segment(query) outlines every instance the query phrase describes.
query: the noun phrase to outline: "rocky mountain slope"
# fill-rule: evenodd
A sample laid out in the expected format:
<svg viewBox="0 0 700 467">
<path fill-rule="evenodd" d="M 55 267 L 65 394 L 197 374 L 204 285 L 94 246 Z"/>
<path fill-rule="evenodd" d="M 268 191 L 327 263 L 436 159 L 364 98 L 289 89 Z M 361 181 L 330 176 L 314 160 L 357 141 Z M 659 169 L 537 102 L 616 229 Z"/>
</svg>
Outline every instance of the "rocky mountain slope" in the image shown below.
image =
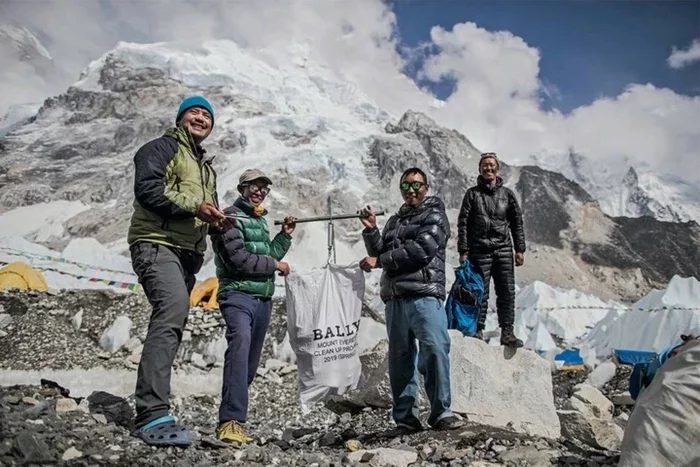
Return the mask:
<svg viewBox="0 0 700 467">
<path fill-rule="evenodd" d="M 656 173 L 644 167 L 635 167 L 632 160 L 622 167 L 610 167 L 592 162 L 584 155 L 571 150 L 566 155 L 548 155 L 544 157 L 530 156 L 532 164 L 554 171 L 559 172 L 580 185 L 596 199 L 605 213 L 614 217 L 653 217 L 660 221 L 679 222 L 695 221 L 700 224 L 700 190 L 697 186 L 677 177 Z M 695 168 L 689 168 L 691 173 Z"/>
<path fill-rule="evenodd" d="M 275 183 L 267 204 L 275 219 L 288 212 L 299 216 L 325 214 L 329 197 L 335 213 L 353 212 L 366 203 L 393 213 L 401 203 L 396 184 L 402 169 L 416 164 L 429 172 L 434 192 L 445 201 L 454 230 L 449 260 L 456 265 L 456 219 L 464 190 L 474 183 L 479 150 L 461 133 L 438 126 L 423 114 L 407 111 L 399 120 L 384 112 L 351 84 L 339 80 L 331 71 L 306 60 L 296 60 L 302 53 L 290 45 L 290 50 L 257 56 L 228 41 L 206 42 L 201 48 L 184 51 L 167 44 L 141 45 L 123 43 L 87 68 L 79 80 L 63 94 L 46 100 L 34 118 L 0 139 L 0 212 L 60 200 L 72 200 L 80 209 L 52 213 L 52 230 L 41 235 L 43 242 L 60 248 L 70 237 L 90 236 L 124 253 L 124 239 L 131 211 L 133 174 L 131 160 L 137 148 L 172 124 L 177 106 L 183 97 L 194 92 L 205 94 L 217 108 L 215 132 L 204 144 L 215 158 L 221 202 L 230 203 L 235 197 L 238 174 L 253 165 L 271 173 Z M 662 287 L 674 273 L 700 276 L 700 229 L 696 223 L 661 222 L 649 217 L 630 219 L 609 217 L 586 189 L 562 174 L 535 166 L 502 166 L 506 184 L 516 191 L 523 207 L 529 252 L 525 266 L 517 272 L 521 284 L 538 279 L 556 286 L 572 287 L 607 298 L 637 299 L 652 287 Z M 323 265 L 326 259 L 325 223 L 301 225 L 288 260 L 299 268 Z M 338 262 L 353 262 L 363 255 L 358 221 L 344 221 L 336 224 Z"/>
</svg>

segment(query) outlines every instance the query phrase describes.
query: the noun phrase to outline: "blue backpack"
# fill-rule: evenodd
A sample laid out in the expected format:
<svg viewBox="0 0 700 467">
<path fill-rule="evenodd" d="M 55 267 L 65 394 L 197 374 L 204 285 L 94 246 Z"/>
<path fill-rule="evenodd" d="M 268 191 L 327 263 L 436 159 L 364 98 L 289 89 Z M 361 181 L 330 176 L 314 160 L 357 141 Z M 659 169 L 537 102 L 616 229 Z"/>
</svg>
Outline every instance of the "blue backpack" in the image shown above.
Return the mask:
<svg viewBox="0 0 700 467">
<path fill-rule="evenodd" d="M 449 294 L 445 306 L 448 319 L 448 329 L 455 329 L 460 331 L 464 336 L 475 336 L 479 314 L 484 293 L 484 285 L 483 278 L 479 271 L 473 266 L 469 260 L 465 260 L 459 267 L 455 269 L 456 277 Z"/>
</svg>

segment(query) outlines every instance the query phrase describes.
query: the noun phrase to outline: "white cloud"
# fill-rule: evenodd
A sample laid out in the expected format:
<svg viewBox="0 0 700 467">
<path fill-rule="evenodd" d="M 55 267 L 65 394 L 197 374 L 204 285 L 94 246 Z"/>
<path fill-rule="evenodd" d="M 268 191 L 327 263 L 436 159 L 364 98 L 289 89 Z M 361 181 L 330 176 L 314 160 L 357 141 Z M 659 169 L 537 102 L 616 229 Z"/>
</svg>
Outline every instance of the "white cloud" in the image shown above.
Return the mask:
<svg viewBox="0 0 700 467">
<path fill-rule="evenodd" d="M 682 68 L 700 60 L 700 39 L 695 39 L 685 50 L 676 48 L 675 45 L 672 49 L 672 52 L 667 61 L 671 68 L 678 69 Z"/>
<path fill-rule="evenodd" d="M 541 97 L 556 88 L 540 78 L 540 51 L 508 31 L 489 31 L 470 23 L 456 24 L 452 30 L 432 28 L 429 42 L 412 51 L 424 61 L 418 75 L 425 80 L 439 81 L 447 78 L 455 81 L 455 91 L 442 106 L 434 105 L 434 97 L 401 73 L 408 61 L 397 52 L 396 16 L 381 0 L 358 0 L 351 2 L 310 2 L 303 0 L 284 0 L 273 2 L 232 2 L 228 0 L 187 1 L 157 2 L 121 2 L 116 0 L 91 3 L 79 0 L 49 0 L 42 2 L 14 2 L 0 8 L 3 17 L 14 19 L 47 36 L 46 46 L 59 64 L 71 72 L 71 79 L 48 87 L 41 83 L 27 84 L 24 94 L 0 92 L 0 110 L 8 105 L 15 94 L 25 100 L 29 94 L 42 98 L 75 80 L 83 67 L 122 40 L 142 42 L 175 40 L 194 45 L 202 39 L 230 38 L 269 57 L 269 61 L 279 63 L 292 60 L 292 43 L 297 56 L 304 49 L 310 60 L 330 69 L 339 77 L 352 82 L 385 109 L 398 117 L 408 108 L 428 113 L 439 122 L 463 132 L 480 149 L 498 151 L 507 162 L 523 161 L 531 154 L 565 152 L 571 146 L 605 164 L 615 164 L 627 157 L 691 180 L 700 180 L 697 161 L 700 155 L 700 98 L 681 95 L 667 89 L 633 83 L 620 95 L 601 98 L 566 115 L 557 110 L 543 111 L 540 106 Z"/>
</svg>

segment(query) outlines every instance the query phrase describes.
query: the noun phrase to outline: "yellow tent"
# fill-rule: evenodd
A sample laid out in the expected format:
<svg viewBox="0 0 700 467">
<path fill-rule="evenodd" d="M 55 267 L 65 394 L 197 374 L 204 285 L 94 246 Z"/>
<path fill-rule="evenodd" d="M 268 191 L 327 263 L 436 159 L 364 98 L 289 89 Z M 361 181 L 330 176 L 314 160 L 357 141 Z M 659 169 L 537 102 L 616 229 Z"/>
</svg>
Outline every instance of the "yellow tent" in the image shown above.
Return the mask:
<svg viewBox="0 0 700 467">
<path fill-rule="evenodd" d="M 41 272 L 22 262 L 13 262 L 8 264 L 0 270 L 0 289 L 18 288 L 24 290 L 33 290 L 48 291 L 48 286 Z"/>
<path fill-rule="evenodd" d="M 190 296 L 190 306 L 200 306 L 207 310 L 215 309 L 218 308 L 218 303 L 216 299 L 219 285 L 217 277 L 212 277 L 202 282 L 198 283 L 194 288 Z"/>
</svg>

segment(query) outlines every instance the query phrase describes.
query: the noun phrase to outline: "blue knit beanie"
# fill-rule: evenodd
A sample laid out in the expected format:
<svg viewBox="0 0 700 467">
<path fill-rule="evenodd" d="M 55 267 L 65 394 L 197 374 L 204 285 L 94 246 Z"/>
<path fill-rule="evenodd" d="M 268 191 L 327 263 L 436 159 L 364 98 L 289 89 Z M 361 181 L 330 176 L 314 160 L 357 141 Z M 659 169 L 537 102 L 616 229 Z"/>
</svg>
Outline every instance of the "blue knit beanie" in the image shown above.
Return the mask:
<svg viewBox="0 0 700 467">
<path fill-rule="evenodd" d="M 191 96 L 184 99 L 181 104 L 178 110 L 176 118 L 176 126 L 179 121 L 182 114 L 189 109 L 193 107 L 199 107 L 204 109 L 208 111 L 212 118 L 212 128 L 214 124 L 214 111 L 212 106 L 207 99 L 201 96 Z"/>
</svg>

